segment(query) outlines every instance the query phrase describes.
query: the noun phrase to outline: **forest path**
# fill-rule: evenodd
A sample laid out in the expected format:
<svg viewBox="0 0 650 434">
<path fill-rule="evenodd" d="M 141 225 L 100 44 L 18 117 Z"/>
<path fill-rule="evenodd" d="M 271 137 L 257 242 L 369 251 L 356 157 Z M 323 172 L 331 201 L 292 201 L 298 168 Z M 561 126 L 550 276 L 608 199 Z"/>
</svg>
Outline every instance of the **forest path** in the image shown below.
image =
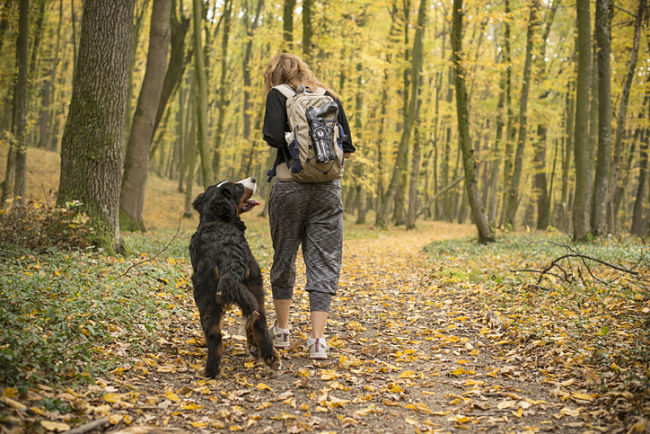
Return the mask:
<svg viewBox="0 0 650 434">
<path fill-rule="evenodd" d="M 213 432 L 217 430 L 256 432 L 447 432 L 461 430 L 502 432 L 571 431 L 586 426 L 573 417 L 580 413 L 573 402 L 564 402 L 553 396 L 552 385 L 541 384 L 542 377 L 496 357 L 500 325 L 498 318 L 479 318 L 466 285 L 439 278 L 441 271 L 421 249 L 431 241 L 471 234 L 471 227 L 436 223 L 412 232 L 379 233 L 375 239 L 346 240 L 339 296 L 335 300 L 326 336 L 332 349 L 329 360 L 315 363 L 310 360 L 304 343 L 308 327 L 308 309 L 302 261 L 298 258 L 298 280 L 292 315 L 292 346 L 282 353 L 282 368 L 275 373 L 246 357 L 239 313 L 232 309 L 225 318 L 225 350 L 220 377 L 212 380 L 200 376 L 206 351 L 191 297 L 182 298 L 187 314 L 160 328 L 159 353 L 133 357 L 130 363 L 90 387 L 98 409 L 109 407 L 115 430 L 126 432 Z M 268 299 L 270 323 L 274 316 Z"/>
</svg>

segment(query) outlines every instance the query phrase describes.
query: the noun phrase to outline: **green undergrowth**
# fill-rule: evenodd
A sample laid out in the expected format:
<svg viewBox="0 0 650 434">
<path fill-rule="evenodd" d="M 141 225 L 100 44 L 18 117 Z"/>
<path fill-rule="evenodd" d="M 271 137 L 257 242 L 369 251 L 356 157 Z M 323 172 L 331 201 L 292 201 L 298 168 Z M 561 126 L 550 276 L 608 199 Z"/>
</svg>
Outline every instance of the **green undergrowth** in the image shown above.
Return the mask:
<svg viewBox="0 0 650 434">
<path fill-rule="evenodd" d="M 134 255 L 127 257 L 109 257 L 96 250 L 62 250 L 50 247 L 46 251 L 12 248 L 5 248 L 0 256 L 0 327 L 4 331 L 0 337 L 0 383 L 12 386 L 26 387 L 36 383 L 63 383 L 72 385 L 91 381 L 94 377 L 114 368 L 119 360 L 118 353 L 127 351 L 131 354 L 146 353 L 156 349 L 156 332 L 160 324 L 179 314 L 182 304 L 176 302 L 178 297 L 191 297 L 187 239 L 176 238 L 165 250 L 150 236 L 137 235 L 125 237 Z M 158 258 L 151 258 L 159 252 Z"/>
</svg>

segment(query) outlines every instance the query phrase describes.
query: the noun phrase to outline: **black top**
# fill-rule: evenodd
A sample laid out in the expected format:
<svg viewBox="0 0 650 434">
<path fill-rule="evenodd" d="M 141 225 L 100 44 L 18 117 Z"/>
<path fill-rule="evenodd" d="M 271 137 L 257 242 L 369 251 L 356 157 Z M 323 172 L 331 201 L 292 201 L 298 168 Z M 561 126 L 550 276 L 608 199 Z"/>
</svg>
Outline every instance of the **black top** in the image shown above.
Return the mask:
<svg viewBox="0 0 650 434">
<path fill-rule="evenodd" d="M 289 156 L 287 144 L 285 138 L 285 132 L 290 132 L 286 110 L 286 103 L 287 99 L 278 89 L 271 89 L 267 96 L 266 105 L 266 109 L 263 127 L 263 136 L 265 141 L 271 146 L 278 150 L 277 158 L 279 162 L 287 162 L 285 156 Z M 352 144 L 348 121 L 339 99 L 333 98 L 339 109 L 337 119 L 345 134 L 342 143 L 344 153 L 353 153 L 356 149 Z"/>
</svg>

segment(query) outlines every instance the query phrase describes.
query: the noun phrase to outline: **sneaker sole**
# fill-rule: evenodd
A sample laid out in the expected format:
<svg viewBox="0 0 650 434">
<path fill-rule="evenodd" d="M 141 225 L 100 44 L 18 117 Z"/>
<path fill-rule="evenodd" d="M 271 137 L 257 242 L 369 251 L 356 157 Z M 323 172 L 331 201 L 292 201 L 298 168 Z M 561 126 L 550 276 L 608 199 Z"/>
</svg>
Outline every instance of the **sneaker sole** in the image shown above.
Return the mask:
<svg viewBox="0 0 650 434">
<path fill-rule="evenodd" d="M 322 353 L 318 354 L 310 354 L 310 358 L 313 360 L 324 360 L 328 359 L 328 358 L 327 354 Z"/>
<path fill-rule="evenodd" d="M 279 343 L 275 343 L 274 341 L 274 347 L 276 348 L 280 348 L 280 349 L 284 348 L 288 348 L 290 345 L 290 344 L 285 342 Z"/>
</svg>

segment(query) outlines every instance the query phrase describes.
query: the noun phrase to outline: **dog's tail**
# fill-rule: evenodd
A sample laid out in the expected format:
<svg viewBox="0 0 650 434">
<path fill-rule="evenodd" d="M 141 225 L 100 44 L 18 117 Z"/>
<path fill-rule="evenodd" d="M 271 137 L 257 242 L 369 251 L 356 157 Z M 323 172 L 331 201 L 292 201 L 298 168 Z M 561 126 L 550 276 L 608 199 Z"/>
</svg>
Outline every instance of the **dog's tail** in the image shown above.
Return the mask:
<svg viewBox="0 0 650 434">
<path fill-rule="evenodd" d="M 232 274 L 226 274 L 221 276 L 218 286 L 216 296 L 217 303 L 226 305 L 227 304 L 236 304 L 241 310 L 243 315 L 248 318 L 258 312 L 259 306 L 257 301 L 252 293 Z"/>
</svg>

